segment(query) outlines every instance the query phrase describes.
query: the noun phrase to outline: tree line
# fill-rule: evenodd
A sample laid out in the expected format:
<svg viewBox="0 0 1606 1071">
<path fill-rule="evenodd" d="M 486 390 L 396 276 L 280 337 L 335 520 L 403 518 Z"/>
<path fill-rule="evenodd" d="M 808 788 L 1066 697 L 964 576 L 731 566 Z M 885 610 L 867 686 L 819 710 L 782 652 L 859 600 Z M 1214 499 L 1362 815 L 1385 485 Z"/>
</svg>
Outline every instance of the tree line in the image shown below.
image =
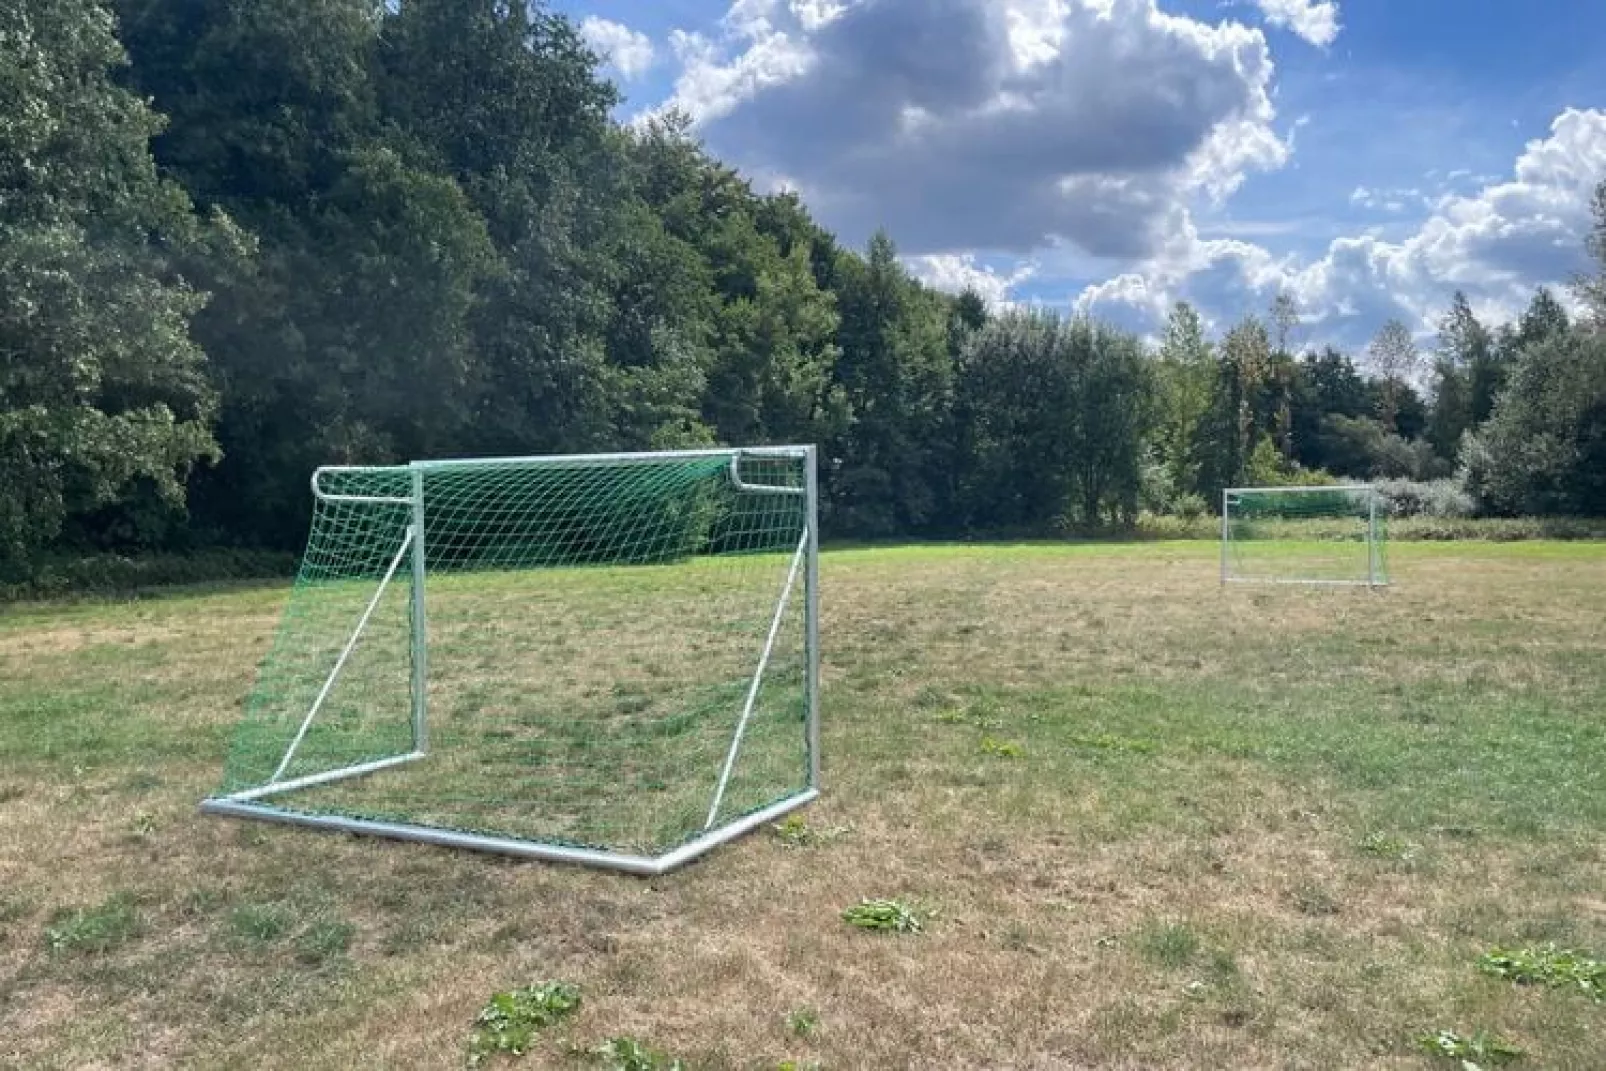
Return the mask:
<svg viewBox="0 0 1606 1071">
<path fill-rule="evenodd" d="M 1484 512 L 1606 513 L 1606 356 L 1601 276 L 1577 281 L 1582 323 L 1544 290 L 1516 324 L 1486 328 L 1458 296 L 1428 363 L 1408 329 L 1390 324 L 1365 355 L 1294 352 L 1299 310 L 1286 298 L 1213 339 L 1193 309 L 1178 306 L 1158 347 L 1109 326 L 1038 310 L 991 312 L 976 294 L 942 295 L 911 278 L 885 234 L 860 251 L 843 248 L 791 193 L 764 194 L 702 148 L 681 116 L 622 126 L 609 117 L 619 98 L 571 23 L 541 6 L 476 0 L 12 0 L 0 17 L 0 580 L 56 553 L 191 551 L 212 546 L 296 547 L 305 536 L 308 473 L 319 464 L 781 442 L 821 443 L 827 534 L 863 538 L 1096 529 L 1133 524 L 1143 512 L 1204 511 L 1227 484 L 1386 476 L 1452 480 Z M 1606 185 L 1588 248 L 1606 265 Z"/>
</svg>

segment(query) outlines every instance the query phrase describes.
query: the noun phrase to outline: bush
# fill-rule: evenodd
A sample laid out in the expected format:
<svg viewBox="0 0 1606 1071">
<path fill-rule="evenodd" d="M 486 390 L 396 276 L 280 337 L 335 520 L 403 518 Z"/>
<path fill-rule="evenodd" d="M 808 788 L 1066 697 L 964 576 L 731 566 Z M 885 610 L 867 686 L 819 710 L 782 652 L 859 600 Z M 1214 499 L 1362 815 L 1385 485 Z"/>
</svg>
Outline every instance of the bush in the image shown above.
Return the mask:
<svg viewBox="0 0 1606 1071">
<path fill-rule="evenodd" d="M 1426 517 L 1444 519 L 1460 519 L 1475 516 L 1475 503 L 1460 479 L 1452 478 L 1427 481 L 1400 479 L 1381 480 L 1374 483 L 1386 505 L 1387 515 L 1392 518 Z"/>
</svg>

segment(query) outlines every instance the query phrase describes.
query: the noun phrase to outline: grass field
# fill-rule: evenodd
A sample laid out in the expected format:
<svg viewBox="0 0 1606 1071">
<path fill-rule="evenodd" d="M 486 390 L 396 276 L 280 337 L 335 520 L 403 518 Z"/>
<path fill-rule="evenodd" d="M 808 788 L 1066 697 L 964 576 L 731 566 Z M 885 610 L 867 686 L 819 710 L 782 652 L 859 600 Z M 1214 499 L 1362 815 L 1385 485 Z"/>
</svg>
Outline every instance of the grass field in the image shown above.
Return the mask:
<svg viewBox="0 0 1606 1071">
<path fill-rule="evenodd" d="M 943 547 L 844 551 L 823 557 L 825 797 L 803 813 L 814 835 L 760 833 L 654 881 L 198 816 L 195 803 L 218 785 L 231 732 L 286 599 L 283 587 L 0 610 L 0 1066 L 460 1067 L 476 1015 L 492 993 L 550 979 L 580 986 L 580 1009 L 540 1036 L 525 1066 L 597 1066 L 578 1053 L 627 1035 L 703 1068 L 852 1067 L 1453 1067 L 1416 1040 L 1438 1030 L 1498 1035 L 1538 1068 L 1600 1068 L 1606 1048 L 1606 1007 L 1584 992 L 1516 986 L 1479 972 L 1478 957 L 1495 947 L 1558 945 L 1606 954 L 1606 544 L 1395 544 L 1389 591 L 1217 587 L 1215 546 L 1201 542 L 1110 546 Z M 866 897 L 898 897 L 924 913 L 922 933 L 877 934 L 846 926 L 841 911 Z"/>
</svg>

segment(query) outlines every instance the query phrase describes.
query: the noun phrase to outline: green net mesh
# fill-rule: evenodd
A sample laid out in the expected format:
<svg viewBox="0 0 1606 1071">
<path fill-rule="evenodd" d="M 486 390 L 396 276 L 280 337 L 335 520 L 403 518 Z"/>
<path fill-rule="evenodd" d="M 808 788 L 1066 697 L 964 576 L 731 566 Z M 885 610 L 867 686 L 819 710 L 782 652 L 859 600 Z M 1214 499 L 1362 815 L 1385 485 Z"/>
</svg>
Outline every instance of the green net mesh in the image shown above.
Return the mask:
<svg viewBox="0 0 1606 1071">
<path fill-rule="evenodd" d="M 1388 580 L 1385 510 L 1374 488 L 1345 486 L 1325 488 L 1266 488 L 1229 491 L 1225 500 L 1226 517 L 1224 528 L 1226 578 L 1231 580 L 1306 583 L 1386 584 Z"/>
<path fill-rule="evenodd" d="M 235 735 L 220 794 L 296 813 L 344 816 L 632 854 L 659 855 L 703 833 L 750 692 L 755 697 L 714 825 L 801 793 L 809 786 L 805 537 L 810 515 L 804 453 L 776 455 L 654 455 L 606 459 L 554 459 L 324 471 L 306 555 L 277 636 Z M 423 587 L 415 600 L 414 494 L 422 499 Z M 771 631 L 775 638 L 755 693 L 753 683 Z M 389 760 L 396 764 L 354 776 L 345 773 Z"/>
</svg>

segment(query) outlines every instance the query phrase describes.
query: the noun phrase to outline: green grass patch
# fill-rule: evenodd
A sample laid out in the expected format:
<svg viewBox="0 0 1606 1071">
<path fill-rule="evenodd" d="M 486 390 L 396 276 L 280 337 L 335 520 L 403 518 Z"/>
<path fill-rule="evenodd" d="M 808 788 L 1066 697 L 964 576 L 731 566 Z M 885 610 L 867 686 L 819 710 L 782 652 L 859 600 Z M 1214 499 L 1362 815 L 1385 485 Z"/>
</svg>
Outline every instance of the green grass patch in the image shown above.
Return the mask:
<svg viewBox="0 0 1606 1071">
<path fill-rule="evenodd" d="M 109 952 L 139 937 L 144 931 L 144 922 L 133 893 L 121 892 L 92 907 L 61 909 L 54 914 L 44 933 L 46 945 L 53 954 L 89 954 Z"/>
</svg>

